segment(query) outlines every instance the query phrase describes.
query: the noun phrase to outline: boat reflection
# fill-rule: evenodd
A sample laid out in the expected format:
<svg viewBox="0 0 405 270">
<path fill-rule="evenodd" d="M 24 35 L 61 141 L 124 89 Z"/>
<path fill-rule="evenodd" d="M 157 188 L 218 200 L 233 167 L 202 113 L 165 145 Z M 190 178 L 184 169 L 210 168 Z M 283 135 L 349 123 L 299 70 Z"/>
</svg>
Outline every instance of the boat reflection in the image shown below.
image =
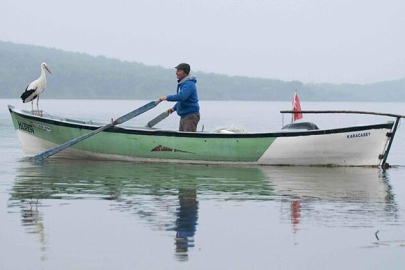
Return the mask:
<svg viewBox="0 0 405 270">
<path fill-rule="evenodd" d="M 165 164 L 106 162 L 94 162 L 62 160 L 53 160 L 40 165 L 33 165 L 29 163 L 22 163 L 16 177 L 10 200 L 9 207 L 19 207 L 23 210 L 36 201 L 36 213 L 37 219 L 26 219 L 22 211 L 22 223 L 24 227 L 31 229 L 38 226 L 42 215 L 40 210 L 45 200 L 59 200 L 65 204 L 72 200 L 109 200 L 113 209 L 132 213 L 140 217 L 150 227 L 156 230 L 174 231 L 175 257 L 179 260 L 188 260 L 188 250 L 194 246 L 194 236 L 197 230 L 199 205 L 198 199 L 245 200 L 260 199 L 265 197 L 269 198 L 271 191 L 265 176 L 260 169 L 254 168 Z M 42 229 L 37 231 L 43 235 L 44 225 Z"/>
<path fill-rule="evenodd" d="M 307 223 L 314 222 L 328 226 L 369 227 L 373 220 L 378 219 L 389 223 L 398 219 L 398 209 L 392 189 L 389 183 L 389 172 L 384 170 L 378 170 L 370 168 L 336 167 L 332 168 L 324 167 L 319 168 L 311 167 L 287 167 L 277 168 L 263 167 L 262 169 L 274 191 L 274 195 L 280 200 L 282 207 L 282 220 L 291 222 L 294 234 L 299 230 L 298 224 L 303 221 Z"/>
<path fill-rule="evenodd" d="M 19 208 L 22 216 L 21 221 L 27 232 L 38 234 L 45 251 L 46 246 L 46 236 L 44 232 L 43 215 L 41 207 L 54 205 L 51 200 L 59 200 L 58 204 L 65 204 L 73 200 L 108 200 L 112 209 L 136 215 L 149 227 L 154 230 L 173 232 L 175 258 L 182 261 L 188 259 L 189 252 L 194 246 L 194 238 L 197 232 L 200 211 L 205 211 L 198 206 L 202 200 L 231 201 L 245 201 L 270 202 L 281 205 L 279 221 L 291 223 L 294 233 L 298 232 L 300 224 L 307 222 L 327 222 L 340 217 L 345 220 L 349 219 L 349 226 L 367 226 L 370 221 L 376 218 L 392 221 L 396 219 L 397 208 L 389 183 L 389 174 L 375 169 L 357 168 L 268 167 L 248 167 L 139 163 L 77 161 L 66 160 L 51 160 L 41 165 L 37 165 L 21 162 L 21 166 L 17 173 L 8 208 Z"/>
</svg>

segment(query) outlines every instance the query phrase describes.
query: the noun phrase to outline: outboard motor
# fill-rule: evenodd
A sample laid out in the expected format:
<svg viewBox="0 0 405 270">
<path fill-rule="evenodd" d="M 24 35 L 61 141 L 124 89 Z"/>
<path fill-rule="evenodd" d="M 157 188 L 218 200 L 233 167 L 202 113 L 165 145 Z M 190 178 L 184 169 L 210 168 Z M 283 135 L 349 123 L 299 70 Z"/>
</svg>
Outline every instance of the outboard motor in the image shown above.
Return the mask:
<svg viewBox="0 0 405 270">
<path fill-rule="evenodd" d="M 309 122 L 299 122 L 297 123 L 292 123 L 287 125 L 282 128 L 282 130 L 319 130 L 318 126 L 316 124 Z"/>
</svg>

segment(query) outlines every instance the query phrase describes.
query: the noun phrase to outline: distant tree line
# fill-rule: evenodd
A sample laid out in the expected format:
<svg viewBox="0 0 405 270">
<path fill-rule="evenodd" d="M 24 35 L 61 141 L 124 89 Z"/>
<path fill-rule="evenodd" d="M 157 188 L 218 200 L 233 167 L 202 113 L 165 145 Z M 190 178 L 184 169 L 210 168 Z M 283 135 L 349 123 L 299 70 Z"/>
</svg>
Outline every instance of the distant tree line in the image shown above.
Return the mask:
<svg viewBox="0 0 405 270">
<path fill-rule="evenodd" d="M 68 99 L 155 99 L 162 95 L 174 92 L 176 88 L 176 81 L 173 69 L 168 69 L 158 66 L 149 66 L 135 62 L 122 61 L 101 56 L 96 57 L 80 53 L 68 52 L 56 49 L 0 41 L 0 98 L 18 98 L 28 84 L 40 76 L 40 64 L 45 61 L 53 72 L 53 76 L 47 76 L 47 89 L 41 98 Z M 271 79 L 253 78 L 238 76 L 231 76 L 200 72 L 196 72 L 198 83 L 199 96 L 201 100 L 251 100 L 290 101 L 296 88 L 299 92 L 301 100 L 312 101 L 405 101 L 405 78 L 399 80 L 362 85 L 358 84 L 319 84 L 311 83 L 305 84 L 298 81 L 284 81 Z"/>
</svg>

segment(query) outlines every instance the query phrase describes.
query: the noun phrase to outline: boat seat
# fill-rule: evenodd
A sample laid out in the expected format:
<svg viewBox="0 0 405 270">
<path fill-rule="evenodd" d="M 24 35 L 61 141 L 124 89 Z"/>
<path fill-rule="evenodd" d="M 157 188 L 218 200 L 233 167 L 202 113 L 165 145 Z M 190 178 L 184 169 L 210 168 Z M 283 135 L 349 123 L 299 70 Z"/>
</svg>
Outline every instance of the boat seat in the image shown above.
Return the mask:
<svg viewBox="0 0 405 270">
<path fill-rule="evenodd" d="M 316 124 L 309 122 L 297 122 L 299 123 L 294 123 L 286 125 L 281 129 L 283 130 L 319 130 L 318 126 Z"/>
</svg>

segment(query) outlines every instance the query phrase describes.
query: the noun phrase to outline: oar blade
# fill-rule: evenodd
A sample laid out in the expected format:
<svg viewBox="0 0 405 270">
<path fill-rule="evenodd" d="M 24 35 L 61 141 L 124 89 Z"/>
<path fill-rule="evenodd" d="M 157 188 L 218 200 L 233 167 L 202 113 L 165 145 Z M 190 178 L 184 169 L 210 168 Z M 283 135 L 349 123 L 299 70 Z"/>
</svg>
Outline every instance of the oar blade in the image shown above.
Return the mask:
<svg viewBox="0 0 405 270">
<path fill-rule="evenodd" d="M 162 113 L 147 123 L 147 127 L 151 128 L 166 118 L 170 115 L 168 112 L 164 112 Z"/>
<path fill-rule="evenodd" d="M 42 153 L 30 158 L 33 161 L 41 161 L 45 159 L 72 146 L 84 140 L 97 134 L 98 133 L 103 131 L 113 126 L 111 123 L 109 124 L 101 127 L 93 131 L 82 136 L 69 141 L 62 144 L 53 148 L 49 149 Z"/>
<path fill-rule="evenodd" d="M 74 139 L 70 141 L 64 143 L 56 147 L 49 149 L 46 151 L 31 158 L 32 161 L 41 161 L 66 149 L 84 140 L 97 134 L 98 133 L 103 131 L 118 124 L 124 123 L 125 122 L 151 109 L 162 101 L 158 100 L 156 101 L 152 101 L 145 105 L 125 115 L 120 117 L 111 123 L 110 123 L 80 137 Z"/>
</svg>

